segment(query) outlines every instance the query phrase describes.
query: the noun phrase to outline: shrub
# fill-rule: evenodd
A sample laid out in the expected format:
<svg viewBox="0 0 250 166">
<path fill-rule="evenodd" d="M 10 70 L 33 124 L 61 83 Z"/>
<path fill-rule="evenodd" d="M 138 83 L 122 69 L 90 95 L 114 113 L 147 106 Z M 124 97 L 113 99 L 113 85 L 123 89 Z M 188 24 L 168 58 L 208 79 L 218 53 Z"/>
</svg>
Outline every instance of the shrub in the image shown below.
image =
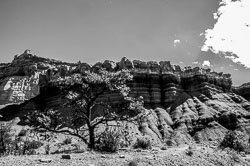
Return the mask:
<svg viewBox="0 0 250 166">
<path fill-rule="evenodd" d="M 26 139 L 27 140 L 23 141 L 18 138 L 13 142 L 13 145 L 11 149 L 9 149 L 13 152 L 11 153 L 22 155 L 31 155 L 36 154 L 35 149 L 37 149 L 43 145 L 43 143 L 42 142 L 33 140 L 34 141 L 29 141 L 26 137 Z"/>
<path fill-rule="evenodd" d="M 6 123 L 0 122 L 0 155 L 3 154 L 9 153 L 8 151 L 10 150 L 8 150 L 10 147 L 12 142 L 12 138 L 13 134 L 11 134 L 12 128 L 11 130 L 11 125 L 10 123 Z"/>
<path fill-rule="evenodd" d="M 168 139 L 169 140 L 165 140 L 167 141 L 165 142 L 167 146 L 173 146 L 174 144 L 174 142 L 172 140 Z"/>
<path fill-rule="evenodd" d="M 72 138 L 68 137 L 63 141 L 63 144 L 67 145 L 72 143 Z"/>
<path fill-rule="evenodd" d="M 240 152 L 244 152 L 248 153 L 250 152 L 249 150 L 250 146 L 249 143 L 249 139 L 247 135 L 239 131 L 228 131 L 219 146 L 224 149 L 228 147 L 235 150 L 236 151 Z"/>
<path fill-rule="evenodd" d="M 120 147 L 128 147 L 132 145 L 133 141 L 133 135 L 130 133 L 131 129 L 131 127 L 130 129 L 127 123 L 125 126 L 120 127 L 120 130 L 122 134 L 121 138 Z"/>
<path fill-rule="evenodd" d="M 30 141 L 26 136 L 26 140 L 21 139 L 21 137 L 25 136 L 27 132 L 28 131 L 24 130 L 24 129 L 19 132 L 18 136 L 15 137 L 15 140 L 14 138 L 14 134 L 11 134 L 12 131 L 10 123 L 6 123 L 0 122 L 0 154 L 7 154 L 7 155 L 11 154 L 28 155 L 35 154 L 35 149 L 37 149 L 43 145 L 44 144 L 39 141 L 34 141 L 36 140 Z M 13 137 L 13 141 L 12 139 Z"/>
<path fill-rule="evenodd" d="M 34 141 L 28 142 L 27 143 L 27 148 L 30 149 L 37 149 L 41 147 L 42 145 L 43 147 L 43 143 L 42 142 L 33 140 Z"/>
<path fill-rule="evenodd" d="M 134 146 L 134 148 L 149 149 L 153 148 L 152 147 L 152 145 L 151 138 L 148 136 L 141 136 L 143 137 L 138 137 Z"/>
<path fill-rule="evenodd" d="M 105 131 L 100 134 L 97 138 L 98 138 L 96 142 L 96 149 L 100 151 L 109 152 L 113 153 L 117 151 L 118 151 L 119 146 L 120 142 L 121 132 L 120 132 L 113 128 L 107 128 Z"/>
<path fill-rule="evenodd" d="M 139 166 L 140 163 L 140 159 L 136 159 L 138 158 L 131 160 L 128 164 L 128 166 Z"/>
<path fill-rule="evenodd" d="M 26 136 L 27 132 L 27 130 L 23 129 L 18 133 L 18 135 L 19 137 Z"/>
<path fill-rule="evenodd" d="M 195 150 L 196 150 L 196 147 L 193 145 L 189 145 L 188 149 L 186 151 L 186 155 L 191 156 L 193 155 Z"/>
</svg>

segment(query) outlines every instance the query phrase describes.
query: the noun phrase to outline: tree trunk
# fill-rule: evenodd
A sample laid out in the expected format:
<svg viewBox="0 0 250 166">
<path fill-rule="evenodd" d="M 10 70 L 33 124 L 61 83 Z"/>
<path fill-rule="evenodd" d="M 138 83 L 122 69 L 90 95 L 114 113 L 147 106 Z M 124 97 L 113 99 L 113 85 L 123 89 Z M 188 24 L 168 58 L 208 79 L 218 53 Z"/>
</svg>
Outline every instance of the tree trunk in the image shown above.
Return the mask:
<svg viewBox="0 0 250 166">
<path fill-rule="evenodd" d="M 95 149 L 95 138 L 94 127 L 89 127 L 89 148 L 91 149 Z"/>
</svg>

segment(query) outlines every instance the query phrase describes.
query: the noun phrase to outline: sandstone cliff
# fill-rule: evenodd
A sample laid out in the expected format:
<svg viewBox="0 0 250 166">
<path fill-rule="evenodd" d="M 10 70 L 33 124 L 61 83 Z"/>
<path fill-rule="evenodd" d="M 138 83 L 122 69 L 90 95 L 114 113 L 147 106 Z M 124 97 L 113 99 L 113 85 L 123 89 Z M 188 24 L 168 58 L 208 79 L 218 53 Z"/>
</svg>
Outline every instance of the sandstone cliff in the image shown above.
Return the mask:
<svg viewBox="0 0 250 166">
<path fill-rule="evenodd" d="M 125 69 L 130 69 L 134 77 L 133 81 L 129 83 L 131 90 L 131 96 L 143 96 L 146 107 L 151 114 L 143 122 L 139 129 L 141 133 L 149 135 L 156 140 L 160 141 L 165 140 L 171 140 L 175 143 L 179 144 L 194 141 L 217 141 L 222 140 L 227 130 L 241 130 L 246 134 L 250 135 L 250 104 L 249 100 L 250 92 L 249 83 L 237 88 L 233 88 L 230 74 L 217 73 L 207 69 L 187 67 L 183 69 L 176 65 L 172 65 L 169 61 L 155 62 L 145 62 L 137 60 L 132 61 L 126 58 L 122 58 L 121 62 L 105 61 L 91 66 L 85 63 L 72 64 L 38 57 L 27 53 L 23 54 L 15 57 L 11 64 L 0 64 L 0 105 L 12 104 L 14 103 L 20 105 L 11 105 L 1 109 L 0 114 L 5 118 L 12 118 L 16 116 L 21 116 L 30 111 L 41 110 L 56 106 L 60 107 L 63 102 L 63 100 L 58 89 L 48 86 L 49 80 L 53 77 L 88 70 L 97 70 L 102 67 L 110 71 Z M 101 98 L 100 100 L 120 102 L 120 98 L 116 94 L 112 94 L 107 98 Z"/>
<path fill-rule="evenodd" d="M 50 79 L 51 75 L 55 76 L 60 74 L 61 75 L 66 74 L 66 72 L 70 72 L 76 64 L 65 63 L 60 61 L 38 57 L 29 53 L 26 50 L 24 53 L 18 56 L 16 55 L 11 63 L 4 64 L 0 64 L 0 108 L 7 104 L 19 104 L 36 96 L 40 94 L 40 87 L 47 84 Z"/>
</svg>

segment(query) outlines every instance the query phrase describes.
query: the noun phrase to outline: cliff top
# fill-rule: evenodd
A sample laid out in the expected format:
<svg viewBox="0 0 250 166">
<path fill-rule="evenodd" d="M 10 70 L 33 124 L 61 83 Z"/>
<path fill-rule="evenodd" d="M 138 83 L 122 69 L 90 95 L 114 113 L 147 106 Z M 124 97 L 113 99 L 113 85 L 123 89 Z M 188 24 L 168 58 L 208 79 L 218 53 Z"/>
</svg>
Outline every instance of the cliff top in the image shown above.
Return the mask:
<svg viewBox="0 0 250 166">
<path fill-rule="evenodd" d="M 4 63 L 0 64 L 0 79 L 7 76 L 22 75 L 27 75 L 29 74 L 28 70 L 31 68 L 36 68 L 36 70 L 57 69 L 65 67 L 69 70 L 95 70 L 101 67 L 105 68 L 110 71 L 114 70 L 129 69 L 135 72 L 143 73 L 162 74 L 168 74 L 170 73 L 179 75 L 183 77 L 187 77 L 191 76 L 195 74 L 204 74 L 209 75 L 213 77 L 225 79 L 227 80 L 232 78 L 230 74 L 225 74 L 221 72 L 220 73 L 213 71 L 208 68 L 195 67 L 195 68 L 189 67 L 191 66 L 182 68 L 178 65 L 173 65 L 168 61 L 162 61 L 158 62 L 154 61 L 149 61 L 147 62 L 139 60 L 130 60 L 126 58 L 127 57 L 122 58 L 120 62 L 116 62 L 108 60 L 105 60 L 103 63 L 99 62 L 93 65 L 90 65 L 86 63 L 81 63 L 80 61 L 77 63 L 69 63 L 47 58 L 39 57 L 30 53 L 30 50 L 26 49 L 23 54 L 16 55 L 11 63 Z"/>
</svg>

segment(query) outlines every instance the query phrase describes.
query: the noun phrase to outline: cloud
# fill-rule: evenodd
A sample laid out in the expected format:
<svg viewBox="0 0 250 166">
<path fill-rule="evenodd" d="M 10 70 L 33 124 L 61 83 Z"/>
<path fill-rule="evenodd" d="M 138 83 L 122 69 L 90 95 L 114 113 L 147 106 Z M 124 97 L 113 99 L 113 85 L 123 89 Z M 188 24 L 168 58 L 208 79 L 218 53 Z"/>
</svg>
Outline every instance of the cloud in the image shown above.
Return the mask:
<svg viewBox="0 0 250 166">
<path fill-rule="evenodd" d="M 208 60 L 204 60 L 202 64 L 203 67 L 210 67 L 211 65 L 210 61 Z"/>
<path fill-rule="evenodd" d="M 177 45 L 178 43 L 179 45 L 180 41 L 181 40 L 177 39 L 175 40 L 174 41 L 174 47 L 178 46 Z"/>
<path fill-rule="evenodd" d="M 225 53 L 225 58 L 228 58 L 235 62 L 240 63 L 244 65 L 250 69 L 250 45 L 249 47 L 250 39 L 250 0 L 243 0 L 239 1 L 233 0 L 221 0 L 219 9 L 214 15 L 214 19 L 217 21 L 212 29 L 207 29 L 205 32 L 205 41 L 203 46 L 201 50 L 206 51 L 210 50 L 215 53 Z"/>
</svg>

